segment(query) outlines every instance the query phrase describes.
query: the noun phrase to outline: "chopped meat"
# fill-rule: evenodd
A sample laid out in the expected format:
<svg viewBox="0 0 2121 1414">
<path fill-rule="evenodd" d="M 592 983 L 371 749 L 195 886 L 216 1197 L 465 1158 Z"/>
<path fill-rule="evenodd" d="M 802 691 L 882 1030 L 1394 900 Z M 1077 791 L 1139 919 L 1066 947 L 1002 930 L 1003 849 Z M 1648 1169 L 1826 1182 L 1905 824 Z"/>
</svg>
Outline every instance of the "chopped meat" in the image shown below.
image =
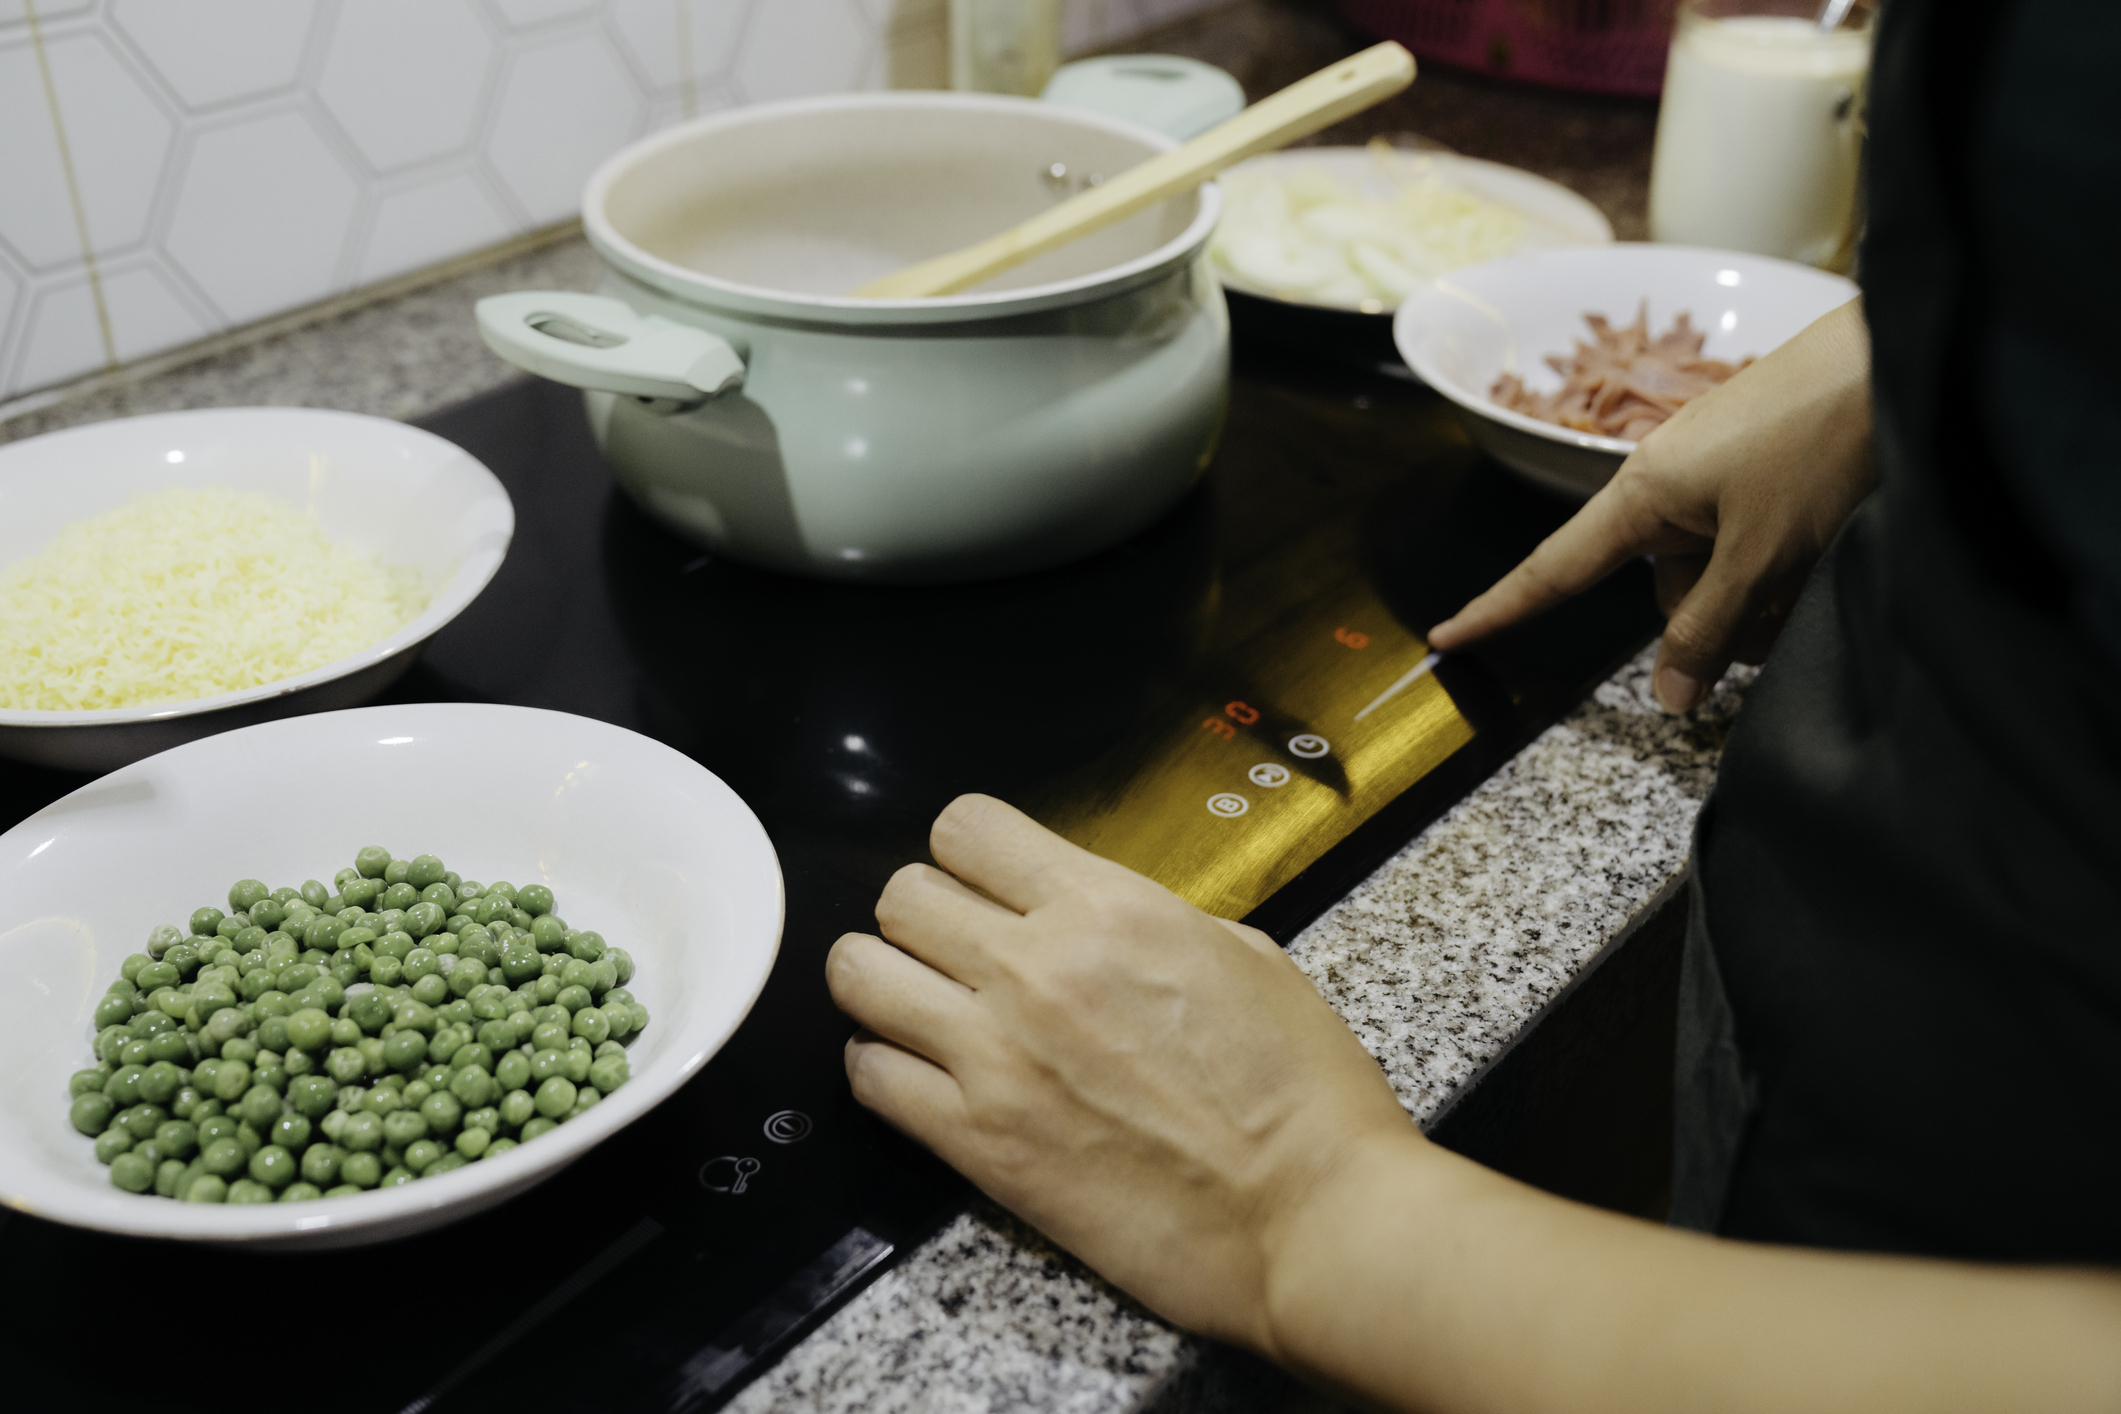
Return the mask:
<svg viewBox="0 0 2121 1414">
<path fill-rule="evenodd" d="M 1652 339 L 1649 332 L 1645 299 L 1633 324 L 1616 330 L 1602 314 L 1584 315 L 1596 343 L 1577 342 L 1572 356 L 1549 355 L 1545 362 L 1563 377 L 1562 387 L 1550 394 L 1529 390 L 1515 374 L 1502 374 L 1490 390 L 1490 398 L 1504 408 L 1579 431 L 1637 442 L 1691 399 L 1726 380 L 1753 360 L 1749 357 L 1735 364 L 1700 356 L 1705 334 L 1692 328 L 1688 312 L 1679 313 L 1669 331 Z"/>
</svg>

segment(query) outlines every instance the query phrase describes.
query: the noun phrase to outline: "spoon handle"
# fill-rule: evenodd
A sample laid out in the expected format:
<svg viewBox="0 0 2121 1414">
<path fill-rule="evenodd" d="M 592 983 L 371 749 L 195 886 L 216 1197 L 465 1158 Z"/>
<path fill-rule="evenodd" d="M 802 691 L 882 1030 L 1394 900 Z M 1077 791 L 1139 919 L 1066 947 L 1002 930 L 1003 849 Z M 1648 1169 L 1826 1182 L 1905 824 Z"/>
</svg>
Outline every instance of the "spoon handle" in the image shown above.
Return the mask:
<svg viewBox="0 0 2121 1414">
<path fill-rule="evenodd" d="M 1385 42 L 1351 56 L 1276 93 L 1180 147 L 1151 158 L 1009 230 L 958 251 L 931 259 L 859 287 L 853 294 L 874 299 L 908 299 L 954 294 L 1030 259 L 1193 188 L 1245 157 L 1279 148 L 1404 90 L 1415 79 L 1415 57 L 1397 43 Z"/>
</svg>

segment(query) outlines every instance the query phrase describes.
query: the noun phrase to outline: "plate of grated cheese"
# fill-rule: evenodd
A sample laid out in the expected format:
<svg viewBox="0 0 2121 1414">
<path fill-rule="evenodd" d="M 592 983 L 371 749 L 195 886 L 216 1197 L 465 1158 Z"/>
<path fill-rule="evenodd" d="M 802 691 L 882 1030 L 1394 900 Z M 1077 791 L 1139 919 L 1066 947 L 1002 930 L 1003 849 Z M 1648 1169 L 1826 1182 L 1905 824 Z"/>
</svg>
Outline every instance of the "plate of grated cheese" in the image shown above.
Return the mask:
<svg viewBox="0 0 2121 1414">
<path fill-rule="evenodd" d="M 0 704 L 0 755 L 69 770 L 107 770 L 204 735 L 277 717 L 358 705 L 374 697 L 411 666 L 427 639 L 471 603 L 499 569 L 513 532 L 513 505 L 493 473 L 455 445 L 416 428 L 379 418 L 314 409 L 250 408 L 169 413 L 97 423 L 0 447 Z"/>
</svg>

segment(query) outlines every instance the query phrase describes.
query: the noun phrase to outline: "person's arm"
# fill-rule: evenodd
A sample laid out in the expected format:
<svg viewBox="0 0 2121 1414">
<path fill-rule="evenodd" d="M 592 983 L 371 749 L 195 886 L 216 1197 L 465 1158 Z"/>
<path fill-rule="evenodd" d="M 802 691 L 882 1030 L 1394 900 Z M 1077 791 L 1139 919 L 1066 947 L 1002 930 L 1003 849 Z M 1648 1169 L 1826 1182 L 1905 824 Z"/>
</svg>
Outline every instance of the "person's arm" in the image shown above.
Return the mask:
<svg viewBox="0 0 2121 1414">
<path fill-rule="evenodd" d="M 1506 578 L 1430 631 L 1430 646 L 1449 652 L 1588 588 L 1630 558 L 1654 555 L 1656 593 L 1668 620 L 1654 680 L 1659 699 L 1672 711 L 1696 706 L 1732 661 L 1758 662 L 1765 656 L 1815 561 L 1872 485 L 1869 341 L 1860 301 L 1849 302 L 1685 407 L 1643 441 L 1606 486 Z"/>
<path fill-rule="evenodd" d="M 1134 1296 L 1181 1326 L 1244 1345 L 1359 1401 L 1392 1409 L 1462 1411 L 2110 1410 L 2121 1407 L 2121 1279 L 2107 1272 L 2005 1268 L 1764 1248 L 1675 1232 L 1543 1195 L 1430 1145 L 1409 1121 L 1374 1063 L 1293 963 L 1261 933 L 1205 915 L 1148 880 L 1065 842 L 999 801 L 965 796 L 938 818 L 930 842 L 941 869 L 911 865 L 892 879 L 876 910 L 883 936 L 843 936 L 827 962 L 833 996 L 861 1026 L 845 1057 L 856 1096 Z"/>
</svg>

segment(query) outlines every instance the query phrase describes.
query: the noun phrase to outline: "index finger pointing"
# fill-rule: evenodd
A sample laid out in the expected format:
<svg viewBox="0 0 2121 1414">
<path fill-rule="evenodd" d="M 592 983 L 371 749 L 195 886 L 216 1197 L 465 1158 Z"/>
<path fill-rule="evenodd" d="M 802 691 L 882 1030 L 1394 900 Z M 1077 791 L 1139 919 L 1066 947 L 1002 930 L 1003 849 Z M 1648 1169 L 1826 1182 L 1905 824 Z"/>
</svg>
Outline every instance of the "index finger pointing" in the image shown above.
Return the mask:
<svg viewBox="0 0 2121 1414">
<path fill-rule="evenodd" d="M 1061 897 L 1077 883 L 1085 868 L 1103 865 L 1104 861 L 1059 836 L 1008 804 L 984 795 L 968 794 L 951 801 L 931 828 L 930 847 L 939 865 L 951 873 L 1006 906 L 1022 914 Z"/>
</svg>

